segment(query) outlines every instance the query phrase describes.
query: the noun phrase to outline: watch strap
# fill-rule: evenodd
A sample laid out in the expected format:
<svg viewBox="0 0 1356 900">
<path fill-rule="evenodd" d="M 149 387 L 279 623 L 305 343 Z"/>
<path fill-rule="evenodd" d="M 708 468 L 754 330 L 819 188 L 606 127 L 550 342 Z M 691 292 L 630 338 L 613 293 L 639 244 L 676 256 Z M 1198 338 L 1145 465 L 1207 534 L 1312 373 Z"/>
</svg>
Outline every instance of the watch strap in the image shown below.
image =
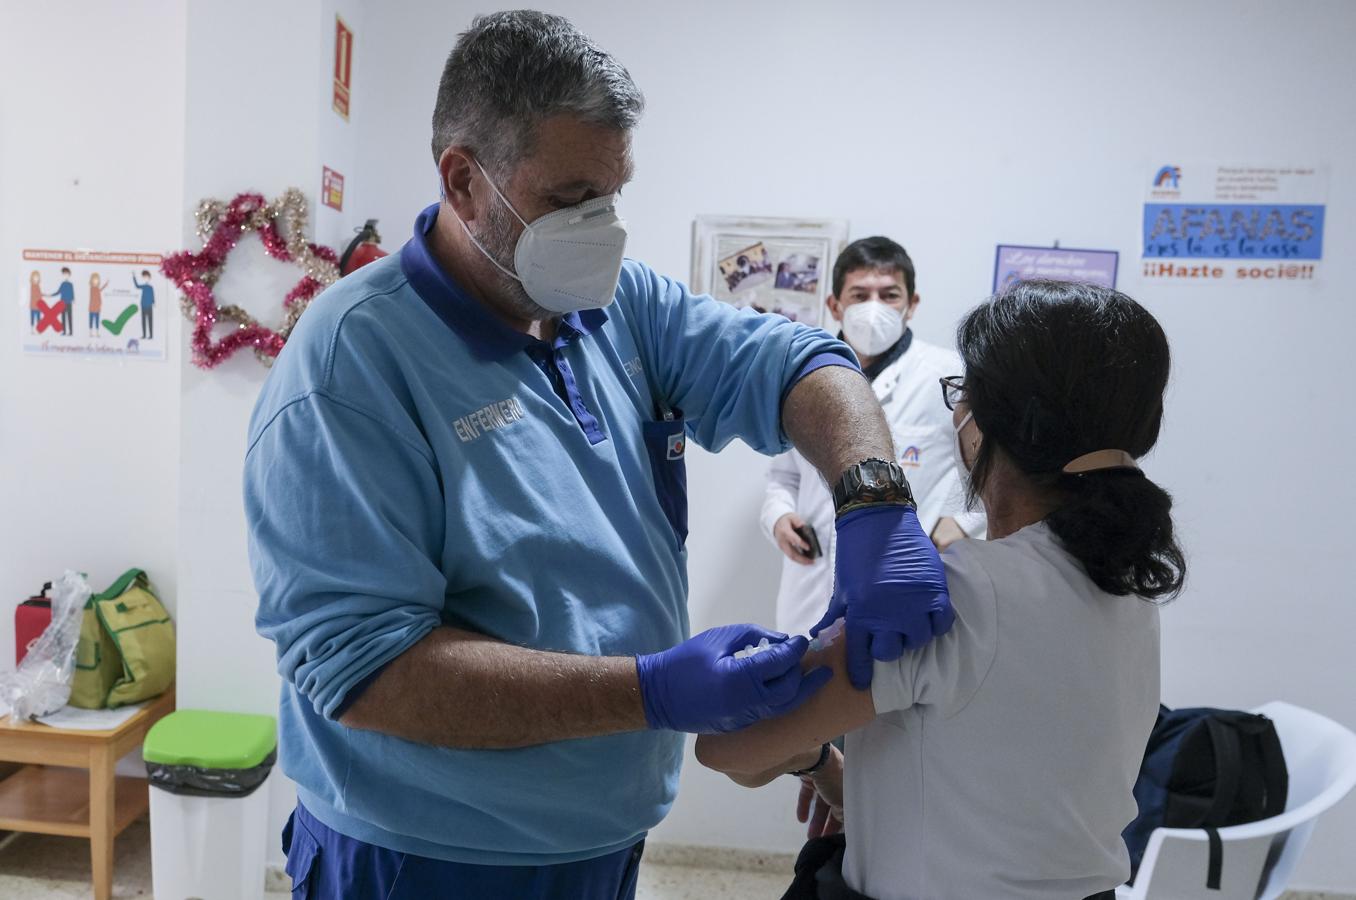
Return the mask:
<svg viewBox="0 0 1356 900">
<path fill-rule="evenodd" d="M 832 492 L 836 516 L 856 509 L 882 505 L 901 505 L 916 506 L 910 487 L 901 467 L 897 463 L 879 458 L 869 458 L 848 467 L 833 487 Z"/>
<path fill-rule="evenodd" d="M 802 769 L 792 771 L 790 774 L 800 777 L 808 777 L 821 769 L 827 762 L 830 756 L 831 750 L 831 744 L 826 742 L 822 745 L 820 755 L 818 759 L 812 766 Z"/>
</svg>

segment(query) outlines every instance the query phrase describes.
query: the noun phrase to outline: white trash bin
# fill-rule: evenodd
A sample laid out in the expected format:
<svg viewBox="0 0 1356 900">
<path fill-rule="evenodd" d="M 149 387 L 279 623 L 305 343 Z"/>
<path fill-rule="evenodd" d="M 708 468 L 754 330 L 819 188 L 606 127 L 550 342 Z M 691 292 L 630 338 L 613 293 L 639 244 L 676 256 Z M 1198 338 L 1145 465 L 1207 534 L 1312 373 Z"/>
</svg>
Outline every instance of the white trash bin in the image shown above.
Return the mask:
<svg viewBox="0 0 1356 900">
<path fill-rule="evenodd" d="M 245 798 L 192 796 L 151 788 L 153 896 L 158 900 L 257 900 L 263 897 L 267 848 L 268 794 L 271 773 L 260 787 Z"/>
<path fill-rule="evenodd" d="M 150 798 L 153 892 L 155 900 L 262 900 L 264 892 L 270 783 L 276 744 L 276 725 L 272 717 L 180 709 L 155 725 L 147 735 L 143 750 L 151 783 Z"/>
</svg>

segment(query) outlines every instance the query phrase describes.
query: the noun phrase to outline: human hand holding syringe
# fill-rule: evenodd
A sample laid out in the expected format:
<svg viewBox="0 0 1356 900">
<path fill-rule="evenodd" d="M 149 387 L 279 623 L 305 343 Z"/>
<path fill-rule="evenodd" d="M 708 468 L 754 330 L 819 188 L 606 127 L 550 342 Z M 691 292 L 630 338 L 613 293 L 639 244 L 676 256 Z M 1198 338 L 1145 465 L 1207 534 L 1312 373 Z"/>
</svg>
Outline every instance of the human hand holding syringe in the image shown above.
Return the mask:
<svg viewBox="0 0 1356 900">
<path fill-rule="evenodd" d="M 831 625 L 821 630 L 817 637 L 811 638 L 807 652 L 812 653 L 820 651 L 832 645 L 842 633 L 845 626 L 844 618 L 839 618 Z M 733 654 L 733 658 L 740 659 L 755 655 L 769 649 L 772 645 L 767 637 L 763 637 L 757 645 L 749 644 Z"/>
</svg>

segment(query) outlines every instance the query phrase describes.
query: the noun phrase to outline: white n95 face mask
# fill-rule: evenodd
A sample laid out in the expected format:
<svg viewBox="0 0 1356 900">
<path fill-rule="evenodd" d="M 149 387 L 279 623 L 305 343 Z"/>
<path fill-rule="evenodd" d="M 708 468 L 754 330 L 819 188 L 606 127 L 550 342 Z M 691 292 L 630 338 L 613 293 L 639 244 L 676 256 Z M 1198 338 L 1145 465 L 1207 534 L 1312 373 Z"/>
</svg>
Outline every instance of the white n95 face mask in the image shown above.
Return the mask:
<svg viewBox="0 0 1356 900">
<path fill-rule="evenodd" d="M 491 262 L 508 276 L 519 281 L 530 298 L 545 309 L 560 314 L 605 307 L 613 301 L 619 278 L 627 234 L 625 222 L 616 213 L 617 194 L 611 194 L 547 214 L 529 223 L 520 215 L 477 161 L 477 165 L 497 196 L 525 227 L 516 244 L 514 260 L 516 272 L 509 271 L 490 255 L 462 221 L 462 226 L 472 241 Z"/>
<path fill-rule="evenodd" d="M 843 331 L 848 341 L 855 349 L 868 356 L 878 356 L 890 348 L 902 336 L 904 328 L 903 312 L 879 300 L 867 300 L 847 306 L 843 313 Z"/>
</svg>

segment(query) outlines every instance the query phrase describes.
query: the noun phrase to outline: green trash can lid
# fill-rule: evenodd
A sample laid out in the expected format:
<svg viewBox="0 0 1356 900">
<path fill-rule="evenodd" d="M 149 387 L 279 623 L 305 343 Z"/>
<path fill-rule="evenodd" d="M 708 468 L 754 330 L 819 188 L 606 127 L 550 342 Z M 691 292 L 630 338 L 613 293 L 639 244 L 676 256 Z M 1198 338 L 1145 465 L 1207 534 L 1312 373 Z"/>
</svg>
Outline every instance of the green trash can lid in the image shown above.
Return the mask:
<svg viewBox="0 0 1356 900">
<path fill-rule="evenodd" d="M 171 713 L 152 726 L 144 740 L 143 759 L 149 763 L 219 769 L 247 769 L 260 765 L 276 748 L 276 723 L 273 716 L 200 710 L 180 709 Z"/>
</svg>

